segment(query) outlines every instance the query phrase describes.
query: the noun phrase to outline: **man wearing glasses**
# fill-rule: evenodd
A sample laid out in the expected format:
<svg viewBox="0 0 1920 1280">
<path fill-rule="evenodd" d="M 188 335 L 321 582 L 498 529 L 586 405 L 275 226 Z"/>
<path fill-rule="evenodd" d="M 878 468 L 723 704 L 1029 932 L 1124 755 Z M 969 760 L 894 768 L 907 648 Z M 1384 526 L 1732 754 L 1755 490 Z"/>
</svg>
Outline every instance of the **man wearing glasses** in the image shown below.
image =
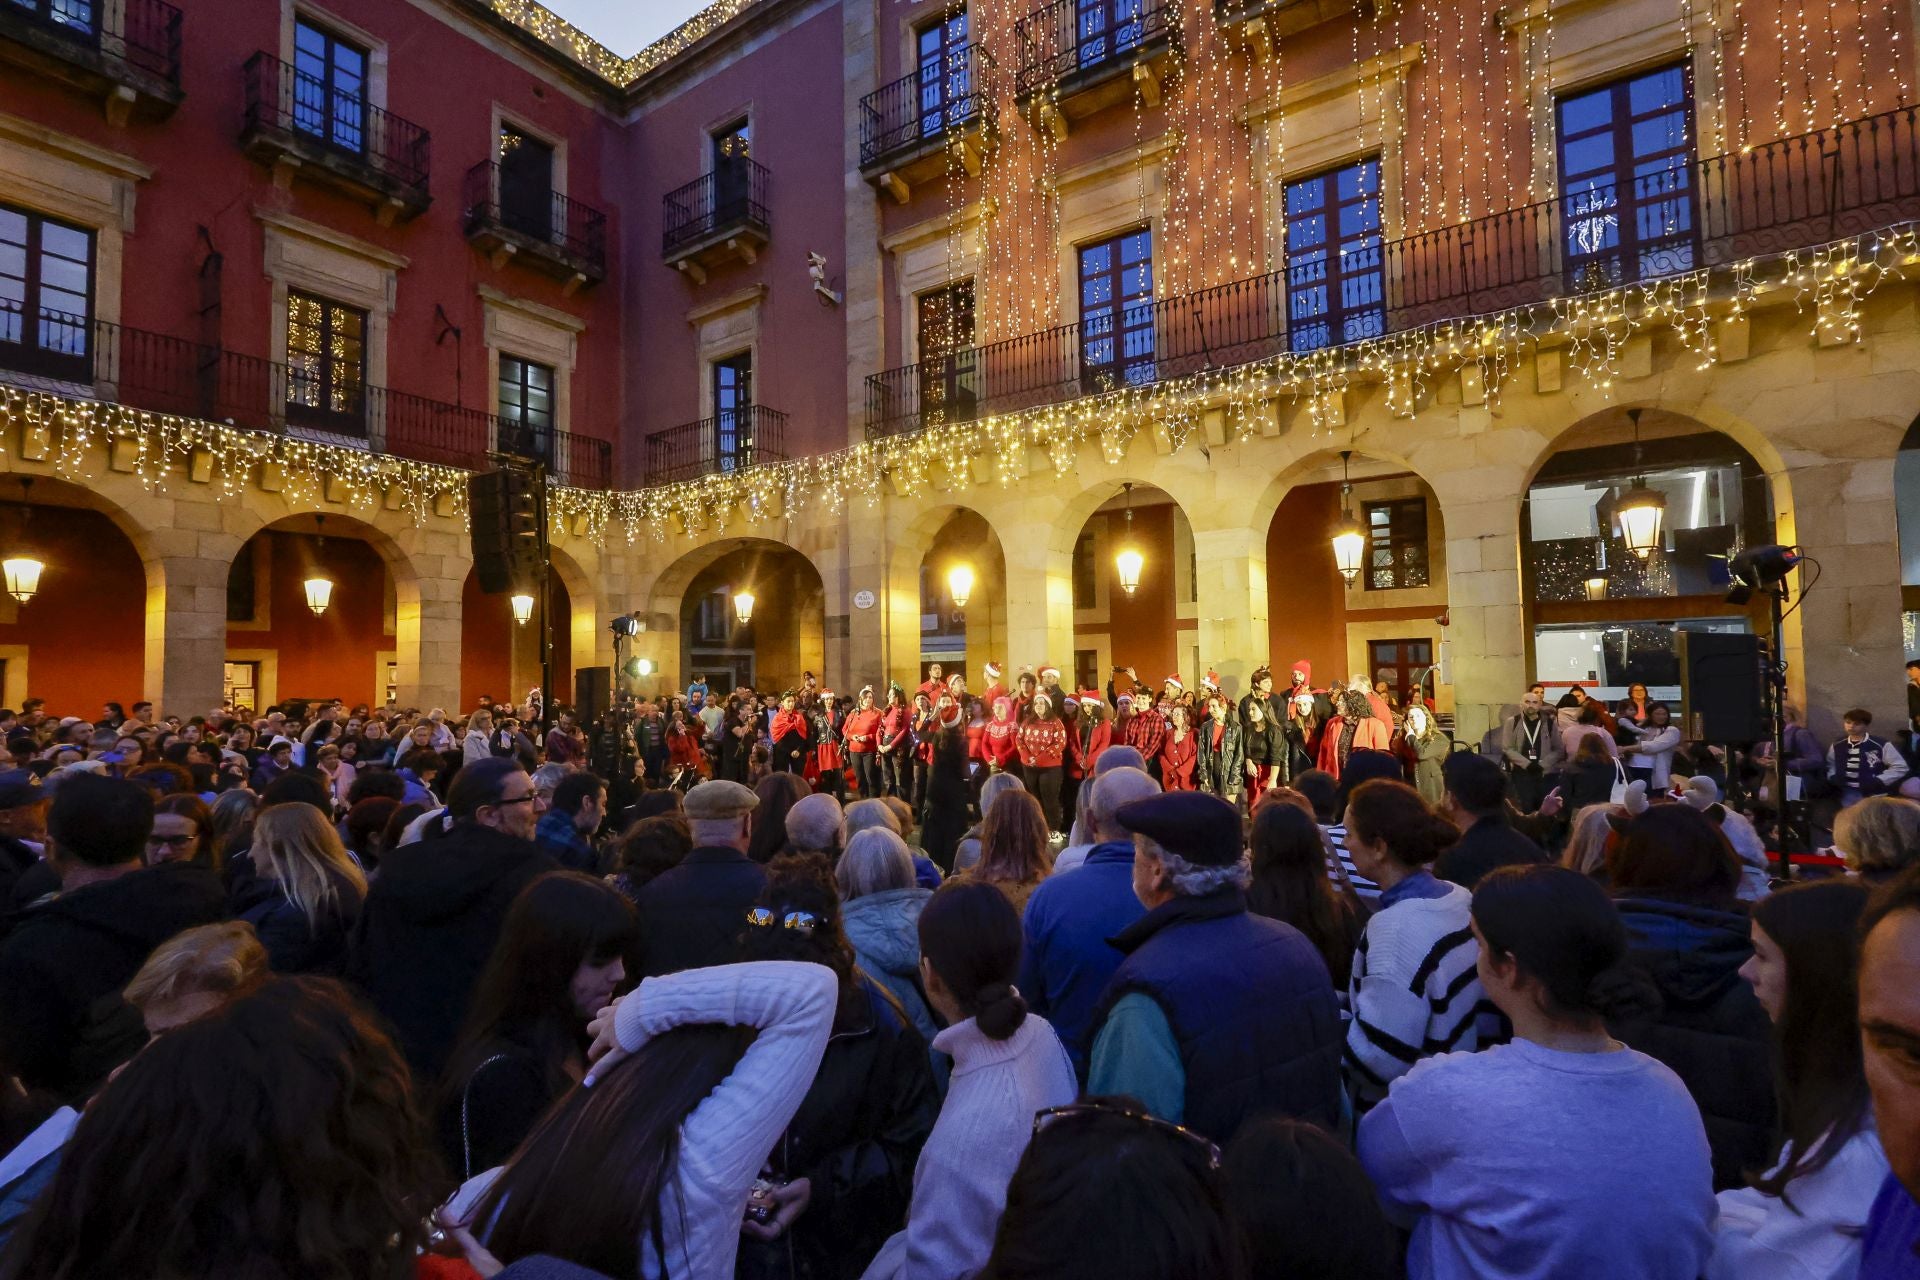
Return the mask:
<svg viewBox="0 0 1920 1280">
<path fill-rule="evenodd" d="M 450 784 L 447 807 L 430 825 L 427 839 L 388 852 L 368 894 L 353 941 L 348 973 L 390 1023 L 417 1079 L 438 1079 L 467 1009 L 472 990 L 493 949 L 512 901 L 530 881 L 559 864 L 534 845 L 535 826 L 546 805 L 531 777 L 513 757 L 488 757 L 463 765 Z"/>
</svg>

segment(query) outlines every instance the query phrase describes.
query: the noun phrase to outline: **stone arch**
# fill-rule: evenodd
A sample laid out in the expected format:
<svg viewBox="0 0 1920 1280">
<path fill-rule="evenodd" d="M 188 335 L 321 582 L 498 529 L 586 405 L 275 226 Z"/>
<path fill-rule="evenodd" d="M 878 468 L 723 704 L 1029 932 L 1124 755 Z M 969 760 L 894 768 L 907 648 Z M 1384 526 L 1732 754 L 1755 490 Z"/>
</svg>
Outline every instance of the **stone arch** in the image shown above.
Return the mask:
<svg viewBox="0 0 1920 1280">
<path fill-rule="evenodd" d="M 963 502 L 946 502 L 924 507 L 890 506 L 889 516 L 904 512 L 910 519 L 890 536 L 887 558 L 885 631 L 886 669 L 899 679 L 913 674 L 917 684 L 922 652 L 922 567 L 959 523 L 978 521 L 982 528 L 980 551 L 971 558 L 976 575 L 975 592 L 963 610 L 966 619 L 965 672 L 970 687 L 976 692 L 986 685 L 979 672 L 986 661 L 997 658 L 1004 664 L 1007 618 L 1008 569 L 1006 547 L 992 518 L 977 506 Z"/>
<path fill-rule="evenodd" d="M 655 686 L 679 687 L 692 672 L 697 649 L 721 656 L 698 659 L 718 672 L 731 664 L 743 674 L 750 664 L 757 683 L 798 678 L 803 671 L 821 672 L 825 664 L 825 585 L 820 569 L 810 557 L 789 544 L 764 537 L 744 535 L 712 540 L 685 551 L 669 562 L 652 584 L 641 617 L 645 629 L 635 642 L 634 653 L 655 662 L 655 675 L 641 682 L 640 692 L 651 692 Z M 717 572 L 730 576 L 727 585 L 750 585 L 757 596 L 753 624 L 730 632 L 726 642 L 704 647 L 691 627 L 698 598 Z"/>
</svg>

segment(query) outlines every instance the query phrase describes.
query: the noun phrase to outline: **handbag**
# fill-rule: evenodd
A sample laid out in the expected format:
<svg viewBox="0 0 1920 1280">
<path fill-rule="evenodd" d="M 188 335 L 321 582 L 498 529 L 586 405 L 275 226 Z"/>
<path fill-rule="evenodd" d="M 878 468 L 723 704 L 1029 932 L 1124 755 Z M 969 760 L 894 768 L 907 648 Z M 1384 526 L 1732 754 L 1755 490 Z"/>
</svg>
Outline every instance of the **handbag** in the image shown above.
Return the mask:
<svg viewBox="0 0 1920 1280">
<path fill-rule="evenodd" d="M 1610 793 L 1610 804 L 1625 806 L 1628 789 L 1628 783 L 1623 766 L 1617 759 L 1614 763 L 1616 777 Z"/>
</svg>

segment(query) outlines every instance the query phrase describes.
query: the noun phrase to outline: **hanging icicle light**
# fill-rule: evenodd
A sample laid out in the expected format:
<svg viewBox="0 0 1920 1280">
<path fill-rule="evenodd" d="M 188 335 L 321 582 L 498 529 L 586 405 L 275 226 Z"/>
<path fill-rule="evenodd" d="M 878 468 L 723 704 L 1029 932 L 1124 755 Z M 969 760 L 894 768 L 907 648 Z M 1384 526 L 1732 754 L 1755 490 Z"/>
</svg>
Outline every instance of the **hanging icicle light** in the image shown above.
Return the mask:
<svg viewBox="0 0 1920 1280">
<path fill-rule="evenodd" d="M 1126 496 L 1125 523 L 1120 549 L 1115 557 L 1116 570 L 1119 583 L 1126 596 L 1132 599 L 1139 585 L 1144 565 L 1144 556 L 1135 543 L 1132 536 L 1131 482 L 1127 482 L 1122 486 Z"/>
<path fill-rule="evenodd" d="M 1627 412 L 1633 427 L 1633 447 L 1636 475 L 1627 493 L 1615 503 L 1614 513 L 1620 527 L 1622 539 L 1631 552 L 1642 559 L 1646 559 L 1661 546 L 1662 526 L 1666 501 L 1664 495 L 1648 487 L 1641 463 L 1641 448 L 1639 426 L 1642 409 L 1634 408 Z"/>
<path fill-rule="evenodd" d="M 1343 470 L 1342 491 L 1342 518 L 1335 527 L 1332 543 L 1337 569 L 1348 586 L 1352 586 L 1360 573 L 1368 537 L 1367 529 L 1354 516 L 1351 509 L 1351 488 L 1349 473 L 1351 450 L 1342 450 L 1341 455 Z"/>
</svg>

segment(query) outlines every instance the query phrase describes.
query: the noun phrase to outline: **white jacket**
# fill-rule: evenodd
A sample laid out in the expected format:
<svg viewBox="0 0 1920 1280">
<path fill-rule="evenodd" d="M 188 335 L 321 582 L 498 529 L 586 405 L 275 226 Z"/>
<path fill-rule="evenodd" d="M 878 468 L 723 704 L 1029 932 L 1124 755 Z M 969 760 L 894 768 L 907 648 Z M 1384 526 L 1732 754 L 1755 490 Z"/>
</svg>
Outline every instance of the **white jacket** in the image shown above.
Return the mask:
<svg viewBox="0 0 1920 1280">
<path fill-rule="evenodd" d="M 1719 1192 L 1714 1251 L 1707 1270 L 1707 1280 L 1852 1280 L 1860 1265 L 1861 1235 L 1870 1208 L 1889 1171 L 1889 1164 L 1870 1120 L 1866 1127 L 1847 1141 L 1819 1171 L 1794 1179 L 1786 1188 L 1794 1207 L 1748 1187 Z"/>
<path fill-rule="evenodd" d="M 963 1280 L 979 1271 L 988 1261 L 1011 1179 L 1029 1141 L 1036 1112 L 1073 1102 L 1079 1090 L 1074 1069 L 1053 1028 L 1040 1016 L 1029 1014 L 1011 1038 L 997 1042 L 981 1033 L 971 1018 L 947 1028 L 934 1039 L 933 1048 L 953 1056 L 951 1088 L 917 1163 L 907 1228 L 887 1240 L 861 1280 Z"/>
<path fill-rule="evenodd" d="M 838 997 L 837 977 L 824 966 L 791 962 L 756 962 L 692 970 L 648 979 L 618 1005 L 614 1026 L 619 1043 L 632 1053 L 654 1036 L 680 1026 L 707 1024 L 754 1027 L 760 1032 L 734 1069 L 683 1121 L 677 1167 L 659 1206 L 669 1266 L 663 1267 L 648 1235 L 641 1242 L 642 1274 L 650 1280 L 732 1280 L 741 1226 L 751 1186 L 812 1085 L 828 1039 Z M 450 1212 L 465 1220 L 502 1170 L 496 1168 L 469 1180 L 449 1204 Z"/>
<path fill-rule="evenodd" d="M 1638 738 L 1638 744 L 1629 750 L 1625 763 L 1629 768 L 1646 768 L 1652 770 L 1649 791 L 1665 791 L 1670 785 L 1672 759 L 1681 739 L 1680 729 L 1672 724 L 1662 727 L 1632 725 L 1623 719 L 1622 724 L 1630 726 Z"/>
</svg>

